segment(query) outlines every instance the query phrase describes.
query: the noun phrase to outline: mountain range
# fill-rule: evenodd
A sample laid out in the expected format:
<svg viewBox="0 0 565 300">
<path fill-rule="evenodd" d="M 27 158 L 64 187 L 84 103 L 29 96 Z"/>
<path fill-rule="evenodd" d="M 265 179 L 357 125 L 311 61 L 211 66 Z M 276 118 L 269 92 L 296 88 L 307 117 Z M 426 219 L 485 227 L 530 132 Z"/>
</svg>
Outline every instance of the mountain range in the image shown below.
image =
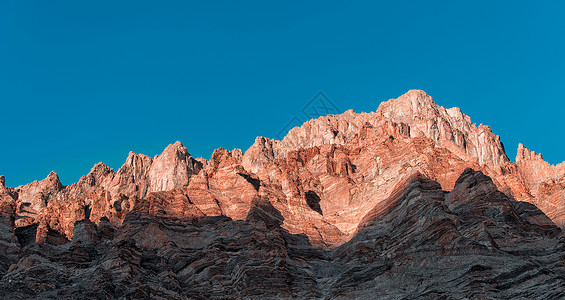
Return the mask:
<svg viewBox="0 0 565 300">
<path fill-rule="evenodd" d="M 4 177 L 0 177 L 0 296 L 13 299 L 396 299 L 496 299 L 565 298 L 565 168 L 565 163 L 550 165 L 541 156 L 519 144 L 515 163 L 507 157 L 503 144 L 487 125 L 477 125 L 457 107 L 444 109 L 422 90 L 411 90 L 398 98 L 382 102 L 373 113 L 355 113 L 352 109 L 338 115 L 321 116 L 292 129 L 281 141 L 259 136 L 247 151 L 216 149 L 209 160 L 192 157 L 183 143 L 174 142 L 153 158 L 131 152 L 117 171 L 100 162 L 77 182 L 64 187 L 54 171 L 44 179 L 13 188 L 4 186 Z"/>
</svg>

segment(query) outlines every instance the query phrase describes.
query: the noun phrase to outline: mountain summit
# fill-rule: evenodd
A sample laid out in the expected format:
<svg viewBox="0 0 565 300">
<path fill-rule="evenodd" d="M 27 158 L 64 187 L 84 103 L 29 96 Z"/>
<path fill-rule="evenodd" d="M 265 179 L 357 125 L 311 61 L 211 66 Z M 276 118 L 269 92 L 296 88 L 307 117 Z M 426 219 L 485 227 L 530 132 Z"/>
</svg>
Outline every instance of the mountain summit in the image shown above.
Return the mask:
<svg viewBox="0 0 565 300">
<path fill-rule="evenodd" d="M 216 149 L 210 160 L 194 159 L 179 141 L 168 146 L 154 158 L 130 152 L 125 162 L 116 172 L 100 162 L 76 183 L 63 187 L 54 171 L 44 180 L 13 188 L 0 184 L 0 277 L 0 290 L 15 298 L 83 297 L 120 298 L 317 298 L 464 298 L 565 297 L 564 238 L 560 227 L 565 226 L 565 162 L 554 167 L 520 143 L 516 163 L 509 161 L 499 137 L 487 125 L 476 125 L 457 108 L 444 109 L 422 90 L 411 90 L 398 98 L 382 102 L 375 112 L 357 114 L 351 110 L 339 115 L 321 116 L 292 129 L 281 141 L 259 136 L 247 151 Z"/>
</svg>

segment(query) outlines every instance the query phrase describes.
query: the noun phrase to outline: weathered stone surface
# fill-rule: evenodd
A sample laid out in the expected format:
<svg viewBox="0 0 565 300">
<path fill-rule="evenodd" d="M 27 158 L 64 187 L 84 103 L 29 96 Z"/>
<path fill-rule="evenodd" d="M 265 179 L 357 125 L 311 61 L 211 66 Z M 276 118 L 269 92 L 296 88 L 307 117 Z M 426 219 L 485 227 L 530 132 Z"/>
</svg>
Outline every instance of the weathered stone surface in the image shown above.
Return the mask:
<svg viewBox="0 0 565 300">
<path fill-rule="evenodd" d="M 542 155 L 529 150 L 521 144 L 519 144 L 516 160 L 520 176 L 522 177 L 526 186 L 534 197 L 531 202 L 543 210 L 558 226 L 565 227 L 565 162 L 554 166 L 544 161 Z"/>
<path fill-rule="evenodd" d="M 564 238 L 560 234 L 560 230 L 545 216 L 535 220 L 544 213 L 527 202 L 525 207 L 498 191 L 491 179 L 480 172 L 466 169 L 450 193 L 443 192 L 438 184 L 417 173 L 397 187 L 384 206 L 377 207 L 366 216 L 354 238 L 334 251 L 336 259 L 346 270 L 325 286 L 337 298 L 379 299 L 384 298 L 399 299 L 442 298 L 469 299 L 560 298 L 565 297 L 563 255 Z"/>
<path fill-rule="evenodd" d="M 13 263 L 0 281 L 0 290 L 9 297 L 30 299 L 61 298 L 77 299 L 94 298 L 238 299 L 291 298 L 311 299 L 438 298 L 557 298 L 564 297 L 565 271 L 565 240 L 560 231 L 541 211 L 531 204 L 514 201 L 498 190 L 490 178 L 467 168 L 460 176 L 451 192 L 442 191 L 440 184 L 415 171 L 395 187 L 390 196 L 365 216 L 351 240 L 330 251 L 311 246 L 307 235 L 293 235 L 281 227 L 285 217 L 266 198 L 258 197 L 251 201 L 248 214 L 242 221 L 223 216 L 207 216 L 199 213 L 195 205 L 167 192 L 160 192 L 143 199 L 129 212 L 112 239 L 100 227 L 86 220 L 75 223 L 75 240 L 65 245 L 31 244 L 25 247 L 19 262 Z M 183 210 L 166 210 L 171 206 L 178 208 L 181 203 Z"/>
<path fill-rule="evenodd" d="M 74 222 L 87 218 L 96 223 L 105 216 L 114 226 L 119 226 L 127 213 L 143 198 L 154 192 L 186 189 L 186 196 L 206 215 L 223 215 L 242 220 L 247 214 L 252 199 L 258 195 L 270 199 L 285 218 L 283 227 L 293 233 L 305 233 L 315 245 L 334 247 L 348 240 L 365 214 L 373 207 L 388 196 L 392 188 L 412 171 L 418 171 L 437 181 L 448 191 L 452 188 L 459 174 L 467 167 L 480 169 L 492 178 L 499 189 L 515 199 L 536 204 L 561 226 L 565 220 L 565 203 L 559 173 L 542 160 L 523 154 L 515 164 L 507 159 L 500 139 L 484 126 L 476 126 L 456 108 L 446 109 L 435 104 L 430 96 L 421 91 L 413 90 L 398 98 L 383 102 L 376 112 L 357 114 L 350 110 L 343 114 L 320 117 L 290 131 L 281 142 L 261 137 L 243 154 L 238 148 L 232 151 L 220 149 L 214 152 L 210 161 L 193 159 L 180 141 L 167 147 L 161 155 L 152 158 L 131 152 L 122 167 L 116 173 L 102 163 L 95 165 L 90 173 L 74 184 L 63 188 L 53 172 L 46 180 L 21 187 L 17 226 L 27 226 L 33 223 L 45 222 L 40 228 L 52 228 L 71 240 Z"/>
<path fill-rule="evenodd" d="M 179 141 L 166 147 L 163 153 L 155 157 L 149 170 L 149 185 L 148 190 L 149 192 L 158 191 L 166 191 L 188 185 L 188 182 L 191 175 L 197 173 L 200 169 L 200 164 L 192 158 L 185 147 Z"/>
<path fill-rule="evenodd" d="M 0 276 L 3 276 L 10 266 L 12 264 L 16 262 L 20 253 L 20 247 L 14 231 L 14 226 L 17 204 L 16 202 L 17 194 L 13 189 L 0 185 Z"/>
<path fill-rule="evenodd" d="M 479 165 L 500 165 L 509 161 L 506 155 L 499 136 L 495 135 L 488 126 L 480 124 L 477 128 L 476 124 L 472 124 L 470 117 L 463 114 L 460 109 L 456 107 L 448 109 L 436 105 L 431 97 L 421 90 L 411 90 L 397 99 L 393 99 L 382 103 L 376 112 L 395 122 L 407 124 L 410 128 L 410 137 L 425 136 L 435 141 L 440 146 L 449 147 L 453 145 L 459 148 L 472 157 L 477 157 Z"/>
<path fill-rule="evenodd" d="M 16 226 L 26 226 L 33 223 L 37 215 L 39 215 L 46 210 L 49 200 L 55 197 L 57 193 L 63 189 L 63 187 L 56 173 L 52 170 L 46 178 L 40 181 L 35 181 L 24 186 L 20 186 L 16 188 L 18 195 L 18 212 L 16 222 Z"/>
<path fill-rule="evenodd" d="M 422 91 L 413 90 L 402 96 L 382 103 L 376 112 L 358 114 L 350 110 L 342 114 L 319 117 L 291 130 L 281 142 L 259 136 L 247 151 L 217 149 L 209 160 L 193 158 L 179 141 L 166 147 L 163 153 L 152 158 L 131 152 L 117 172 L 100 162 L 76 183 L 63 187 L 54 171 L 46 179 L 13 189 L 0 185 L 0 275 L 0 288 L 15 298 L 228 298 L 466 298 L 565 297 L 559 287 L 563 285 L 564 238 L 559 227 L 565 223 L 565 164 L 553 166 L 520 144 L 516 164 L 508 160 L 499 137 L 483 124 L 477 126 L 457 108 L 443 109 Z"/>
</svg>

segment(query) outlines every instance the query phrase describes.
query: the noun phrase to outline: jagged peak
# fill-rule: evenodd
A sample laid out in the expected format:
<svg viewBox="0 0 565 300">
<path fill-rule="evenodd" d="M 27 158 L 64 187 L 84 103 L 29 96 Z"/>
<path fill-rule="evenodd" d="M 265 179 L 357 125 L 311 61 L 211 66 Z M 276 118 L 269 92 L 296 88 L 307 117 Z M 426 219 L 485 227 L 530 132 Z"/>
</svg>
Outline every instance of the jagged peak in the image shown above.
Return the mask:
<svg viewBox="0 0 565 300">
<path fill-rule="evenodd" d="M 555 167 L 563 171 L 565 171 L 565 161 L 562 162 L 556 165 L 552 164 L 549 163 L 544 160 L 542 153 L 537 153 L 535 152 L 536 151 L 530 150 L 521 143 L 519 143 L 518 146 L 516 158 L 516 163 L 530 161 L 535 161 L 542 162 L 547 165 L 551 167 Z"/>
<path fill-rule="evenodd" d="M 422 90 L 410 90 L 396 99 L 391 99 L 380 104 L 377 110 L 378 113 L 391 118 L 393 114 L 404 117 L 412 117 L 427 111 L 435 111 L 440 107 L 434 102 L 433 98 Z"/>
<path fill-rule="evenodd" d="M 105 173 L 112 172 L 113 170 L 103 162 L 98 162 L 92 167 L 89 173 L 89 174 L 100 173 Z"/>
<path fill-rule="evenodd" d="M 148 156 L 143 154 L 136 153 L 132 151 L 129 151 L 128 155 L 126 159 L 126 164 L 129 162 L 130 165 L 133 161 L 134 160 L 138 158 L 143 159 L 147 159 L 151 160 L 151 157 Z"/>
<path fill-rule="evenodd" d="M 353 109 L 349 109 L 345 111 L 342 115 L 350 117 L 353 117 L 357 115 L 357 114 Z"/>
<path fill-rule="evenodd" d="M 51 182 L 60 187 L 62 187 L 63 186 L 61 182 L 57 173 L 53 170 L 48 175 L 44 180 L 47 181 Z"/>
<path fill-rule="evenodd" d="M 246 152 L 255 148 L 264 149 L 271 149 L 271 153 L 272 152 L 272 148 L 274 143 L 281 142 L 276 140 L 261 136 L 257 136 L 254 142 Z"/>
<path fill-rule="evenodd" d="M 20 186 L 16 189 L 22 188 L 28 186 L 32 186 L 40 184 L 42 185 L 46 185 L 50 187 L 58 190 L 62 188 L 63 188 L 63 186 L 59 178 L 57 173 L 53 170 L 43 179 L 34 181 L 23 186 Z"/>
<path fill-rule="evenodd" d="M 170 149 L 174 149 L 183 151 L 188 149 L 179 141 L 175 141 L 174 143 L 168 145 L 165 149 L 165 150 Z"/>
<path fill-rule="evenodd" d="M 425 91 L 418 89 L 411 89 L 408 91 L 400 97 L 398 98 L 405 98 L 403 97 L 414 98 L 425 98 L 431 100 L 432 103 L 433 101 L 433 100 Z"/>
<path fill-rule="evenodd" d="M 152 158 L 148 156 L 143 154 L 139 154 L 132 151 L 130 151 L 127 156 L 126 160 L 118 170 L 117 173 L 122 174 L 129 172 L 128 170 L 134 169 L 135 170 L 147 170 L 153 162 Z"/>
<path fill-rule="evenodd" d="M 256 143 L 261 143 L 263 144 L 271 140 L 272 139 L 270 139 L 266 137 L 261 136 L 257 136 L 255 139 L 254 145 Z"/>
<path fill-rule="evenodd" d="M 170 144 L 165 148 L 161 154 L 155 156 L 155 158 L 169 154 L 179 155 L 177 154 L 179 154 L 183 156 L 192 156 L 188 153 L 188 149 L 179 141 L 173 142 L 175 143 Z"/>
<path fill-rule="evenodd" d="M 478 158 L 480 165 L 491 163 L 499 165 L 509 162 L 499 136 L 493 133 L 490 127 L 482 124 L 478 126 L 471 123 L 471 118 L 463 113 L 460 108 L 454 107 L 447 109 L 436 104 L 431 96 L 422 90 L 410 90 L 397 98 L 382 102 L 375 112 L 357 114 L 351 110 L 339 115 L 322 116 L 304 123 L 299 127 L 295 127 L 289 131 L 282 141 L 273 141 L 276 156 L 281 153 L 285 153 L 290 149 L 310 147 L 325 144 L 344 144 L 355 138 L 361 128 L 368 123 L 374 126 L 384 119 L 406 126 L 407 137 L 413 138 L 426 137 L 435 141 L 438 145 L 449 147 L 453 145 L 462 150 L 468 155 Z M 257 141 L 252 147 L 260 145 Z"/>
<path fill-rule="evenodd" d="M 535 151 L 530 150 L 527 148 L 521 143 L 519 143 L 517 151 L 516 160 L 516 162 L 527 160 L 543 160 L 543 156 L 540 152 L 538 155 Z"/>
<path fill-rule="evenodd" d="M 413 120 L 421 120 L 439 117 L 455 122 L 463 122 L 471 125 L 471 119 L 469 116 L 465 115 L 459 107 L 445 108 L 435 103 L 434 99 L 423 90 L 409 90 L 409 91 L 397 98 L 382 102 L 377 109 L 376 113 L 384 116 L 398 122 L 407 122 Z M 472 124 L 474 127 L 477 124 Z"/>
</svg>

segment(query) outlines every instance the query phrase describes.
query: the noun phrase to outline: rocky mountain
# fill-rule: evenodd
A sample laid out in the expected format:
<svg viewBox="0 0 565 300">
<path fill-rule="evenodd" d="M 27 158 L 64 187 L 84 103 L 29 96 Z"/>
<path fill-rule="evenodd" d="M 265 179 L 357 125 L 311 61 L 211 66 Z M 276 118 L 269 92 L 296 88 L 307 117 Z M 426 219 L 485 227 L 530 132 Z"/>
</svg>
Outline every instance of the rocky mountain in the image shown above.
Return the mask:
<svg viewBox="0 0 565 300">
<path fill-rule="evenodd" d="M 371 299 L 442 298 L 565 298 L 565 237 L 561 230 L 565 225 L 565 163 L 554 166 L 520 144 L 515 163 L 509 160 L 499 137 L 486 124 L 477 126 L 457 108 L 444 109 L 422 90 L 412 90 L 398 98 L 381 103 L 376 112 L 330 115 L 311 120 L 291 130 L 282 141 L 258 137 L 248 151 L 217 149 L 209 160 L 193 158 L 179 141 L 171 145 L 154 158 L 131 152 L 117 172 L 100 162 L 76 183 L 64 187 L 54 171 L 46 179 L 14 188 L 6 187 L 0 176 L 0 294 L 14 299 L 79 298 L 160 298 L 164 299 L 305 298 L 318 299 L 351 298 Z"/>
</svg>

